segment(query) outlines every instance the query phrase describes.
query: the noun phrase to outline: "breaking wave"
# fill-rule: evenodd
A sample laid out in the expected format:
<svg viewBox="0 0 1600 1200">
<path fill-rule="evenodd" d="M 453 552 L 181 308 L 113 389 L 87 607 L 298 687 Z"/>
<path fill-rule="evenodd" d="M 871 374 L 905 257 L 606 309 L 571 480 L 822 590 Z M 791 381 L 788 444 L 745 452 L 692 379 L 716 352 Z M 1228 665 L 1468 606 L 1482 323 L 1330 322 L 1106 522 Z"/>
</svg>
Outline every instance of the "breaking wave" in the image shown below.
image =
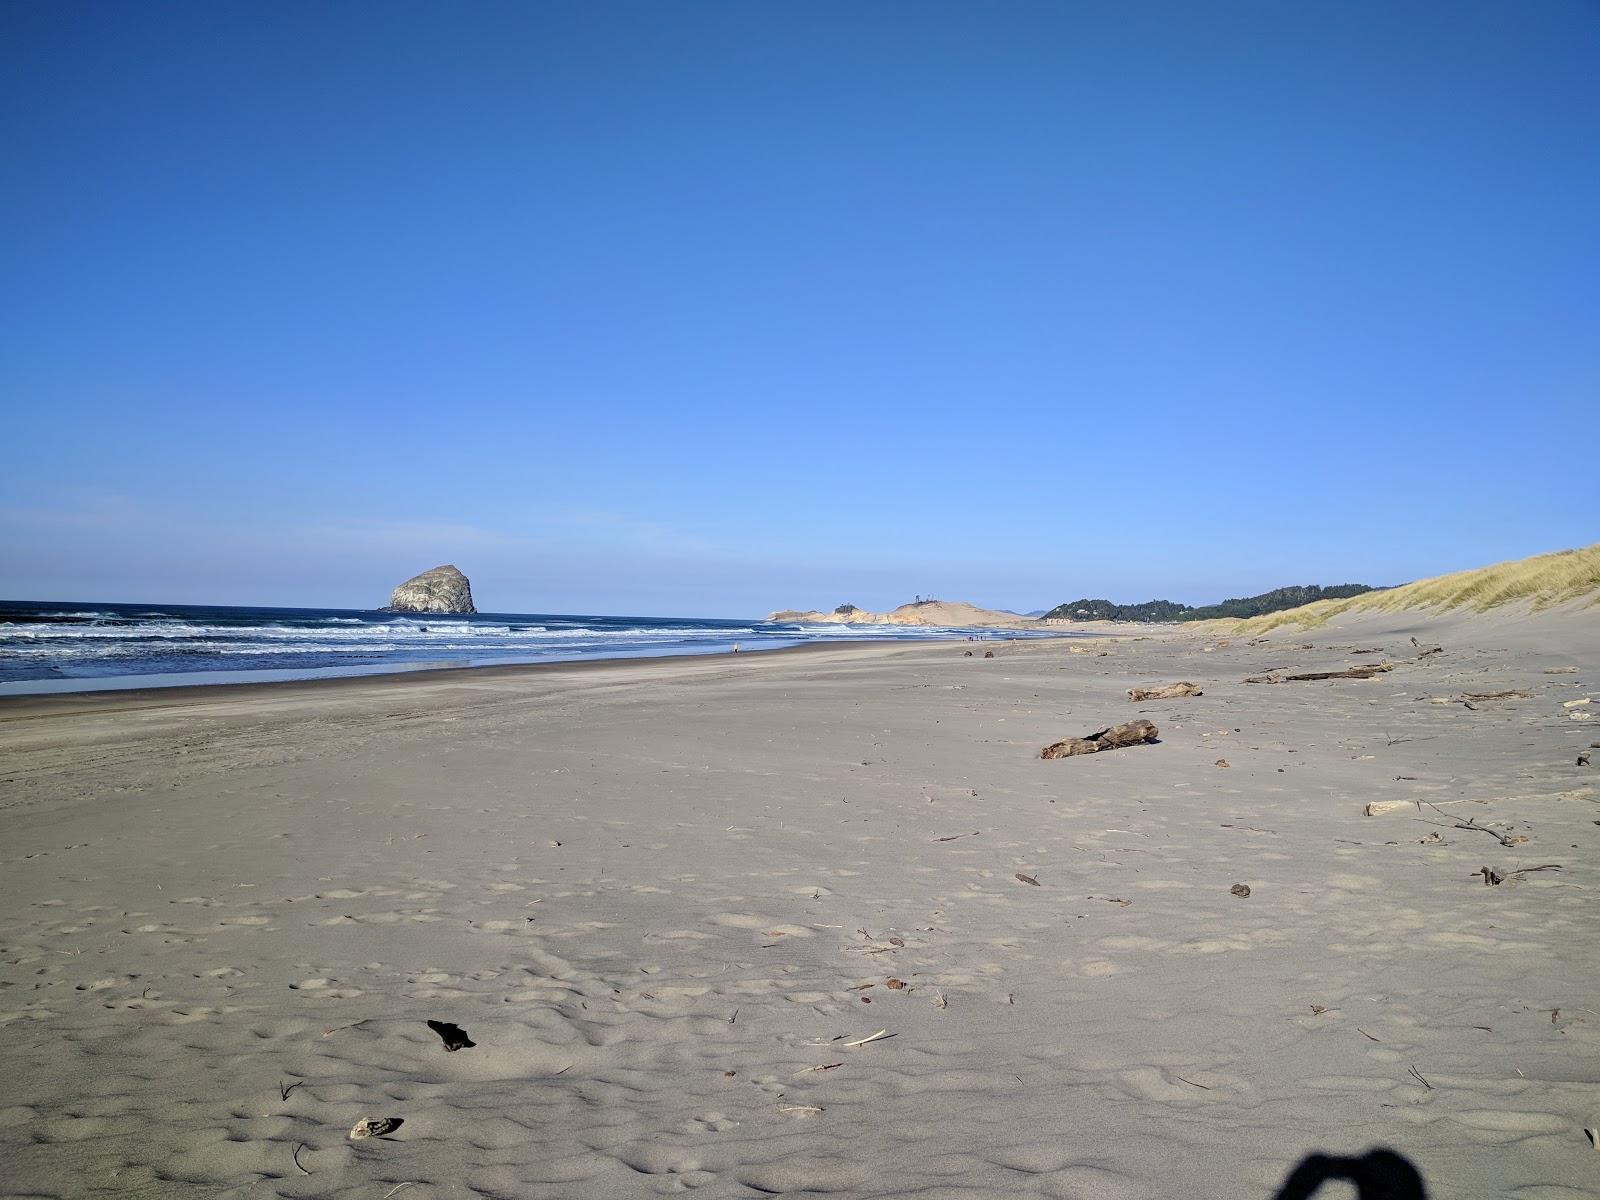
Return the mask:
<svg viewBox="0 0 1600 1200">
<path fill-rule="evenodd" d="M 0 604 L 0 692 L 126 686 L 126 680 L 159 675 L 165 684 L 201 672 L 248 679 L 251 673 L 344 674 L 422 667 L 482 665 L 664 655 L 778 648 L 816 641 L 944 639 L 978 635 L 977 631 L 891 626 L 812 625 L 735 620 L 515 614 L 444 615 L 368 613 L 346 610 L 300 610 L 193 606 Z"/>
</svg>

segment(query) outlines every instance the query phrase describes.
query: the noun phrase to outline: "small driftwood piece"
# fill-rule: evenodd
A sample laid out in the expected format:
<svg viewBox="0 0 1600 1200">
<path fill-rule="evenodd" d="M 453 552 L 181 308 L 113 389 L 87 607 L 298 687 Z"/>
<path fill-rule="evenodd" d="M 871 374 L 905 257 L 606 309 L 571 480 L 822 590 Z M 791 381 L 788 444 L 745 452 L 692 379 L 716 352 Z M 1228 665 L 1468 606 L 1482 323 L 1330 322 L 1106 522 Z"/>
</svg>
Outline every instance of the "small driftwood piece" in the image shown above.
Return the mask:
<svg viewBox="0 0 1600 1200">
<path fill-rule="evenodd" d="M 1462 701 L 1486 701 L 1516 699 L 1531 699 L 1531 692 L 1523 689 L 1509 689 L 1503 691 L 1479 693 L 1465 692 L 1461 694 Z"/>
<path fill-rule="evenodd" d="M 1377 675 L 1392 671 L 1392 665 L 1386 660 L 1375 664 L 1354 666 L 1340 671 L 1313 672 L 1284 675 L 1269 673 L 1246 678 L 1245 683 L 1257 683 L 1274 684 L 1286 682 L 1315 681 L 1338 679 L 1370 679 Z"/>
<path fill-rule="evenodd" d="M 1203 695 L 1201 688 L 1192 682 L 1182 681 L 1170 684 L 1151 688 L 1134 688 L 1129 690 L 1128 695 L 1130 701 L 1138 702 L 1148 700 L 1170 699 L 1189 697 L 1197 697 Z"/>
<path fill-rule="evenodd" d="M 1482 867 L 1472 875 L 1481 875 L 1486 886 L 1496 886 L 1511 878 L 1531 873 L 1550 870 L 1564 870 L 1561 864 L 1544 864 L 1539 866 L 1518 869 L 1502 872 L 1486 866 Z"/>
<path fill-rule="evenodd" d="M 1049 745 L 1041 752 L 1040 757 L 1047 760 L 1087 754 L 1153 742 L 1157 739 L 1158 729 L 1151 721 L 1141 719 L 1101 730 L 1081 738 L 1068 738 Z"/>
</svg>

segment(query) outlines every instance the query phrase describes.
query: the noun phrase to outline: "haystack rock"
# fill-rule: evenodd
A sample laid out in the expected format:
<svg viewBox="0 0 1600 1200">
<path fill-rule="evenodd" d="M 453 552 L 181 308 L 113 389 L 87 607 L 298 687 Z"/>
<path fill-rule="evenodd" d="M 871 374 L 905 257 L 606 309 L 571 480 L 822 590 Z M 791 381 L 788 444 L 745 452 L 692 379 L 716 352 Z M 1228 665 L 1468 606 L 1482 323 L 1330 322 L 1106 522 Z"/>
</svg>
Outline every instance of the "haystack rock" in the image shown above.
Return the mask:
<svg viewBox="0 0 1600 1200">
<path fill-rule="evenodd" d="M 442 565 L 424 572 L 406 581 L 393 590 L 390 603 L 385 611 L 427 613 L 476 613 L 468 578 L 453 565 Z"/>
</svg>

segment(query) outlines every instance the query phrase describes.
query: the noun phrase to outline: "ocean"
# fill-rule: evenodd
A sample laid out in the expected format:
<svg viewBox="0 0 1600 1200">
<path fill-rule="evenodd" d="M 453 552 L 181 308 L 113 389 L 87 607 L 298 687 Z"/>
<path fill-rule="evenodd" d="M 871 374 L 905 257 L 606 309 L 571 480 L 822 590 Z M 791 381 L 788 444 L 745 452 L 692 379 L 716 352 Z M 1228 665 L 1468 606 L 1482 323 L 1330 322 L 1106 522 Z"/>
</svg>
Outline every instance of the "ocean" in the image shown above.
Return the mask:
<svg viewBox="0 0 1600 1200">
<path fill-rule="evenodd" d="M 806 625 L 744 620 L 529 614 L 423 615 L 353 610 L 145 604 L 0 602 L 0 696 L 204 683 L 266 681 L 437 668 L 659 656 L 772 649 L 820 641 L 945 639 L 1053 636 L 1043 633 L 870 625 Z"/>
</svg>

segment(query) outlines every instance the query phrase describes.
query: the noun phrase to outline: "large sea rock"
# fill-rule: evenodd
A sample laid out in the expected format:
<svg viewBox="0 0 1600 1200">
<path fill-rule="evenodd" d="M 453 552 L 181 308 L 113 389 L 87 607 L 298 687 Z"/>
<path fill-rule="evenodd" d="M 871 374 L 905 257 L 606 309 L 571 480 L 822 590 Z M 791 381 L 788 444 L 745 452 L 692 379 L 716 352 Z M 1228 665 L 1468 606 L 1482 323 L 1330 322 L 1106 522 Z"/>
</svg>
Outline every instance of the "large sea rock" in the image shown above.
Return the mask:
<svg viewBox="0 0 1600 1200">
<path fill-rule="evenodd" d="M 389 606 L 383 611 L 426 613 L 476 613 L 468 578 L 453 565 L 441 565 L 420 574 L 401 584 L 393 590 Z"/>
</svg>

